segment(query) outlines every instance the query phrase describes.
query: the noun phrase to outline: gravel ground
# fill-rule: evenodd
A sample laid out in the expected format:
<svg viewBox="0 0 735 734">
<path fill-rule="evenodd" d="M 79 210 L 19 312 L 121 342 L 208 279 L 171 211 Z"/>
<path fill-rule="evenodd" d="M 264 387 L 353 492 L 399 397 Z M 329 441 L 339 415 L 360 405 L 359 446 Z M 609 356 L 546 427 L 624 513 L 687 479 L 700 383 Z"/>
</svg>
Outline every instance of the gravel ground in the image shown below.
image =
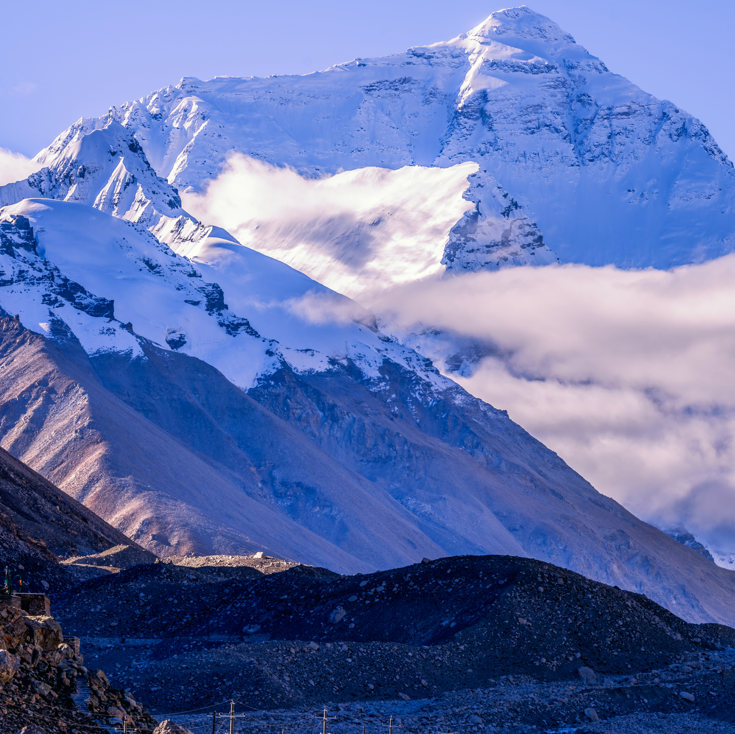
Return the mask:
<svg viewBox="0 0 735 734">
<path fill-rule="evenodd" d="M 735 732 L 733 697 L 735 686 L 735 649 L 692 657 L 684 663 L 636 676 L 599 676 L 593 684 L 582 681 L 540 682 L 527 676 L 504 676 L 488 688 L 449 691 L 434 696 L 336 702 L 325 692 L 317 704 L 318 691 L 312 704 L 283 709 L 255 710 L 235 692 L 236 732 L 243 734 L 279 734 L 284 730 L 290 734 L 317 734 L 321 729 L 320 713 L 327 707 L 329 734 L 363 734 L 388 734 L 391 716 L 395 734 L 497 733 L 564 732 L 619 734 L 677 733 L 696 734 Z M 168 718 L 189 728 L 196 734 L 212 732 L 212 712 L 227 714 L 230 703 L 223 701 L 203 713 L 176 715 L 160 709 L 156 715 L 159 720 Z M 216 719 L 216 732 L 228 731 L 229 721 L 221 716 Z M 693 701 L 682 697 L 682 692 L 693 697 Z"/>
<path fill-rule="evenodd" d="M 392 716 L 394 734 L 447 734 L 495 732 L 499 734 L 562 734 L 575 732 L 581 734 L 733 734 L 735 727 L 732 723 L 712 719 L 698 712 L 673 713 L 641 712 L 609 717 L 590 723 L 581 706 L 589 708 L 591 696 L 583 691 L 570 692 L 569 687 L 550 684 L 534 684 L 522 681 L 489 689 L 448 693 L 436 698 L 408 702 L 397 700 L 369 704 L 365 702 L 345 704 L 327 703 L 329 734 L 362 734 L 364 726 L 365 734 L 388 734 Z M 242 705 L 236 704 L 235 733 L 243 734 L 319 734 L 322 726 L 320 708 L 306 707 L 295 710 L 243 711 Z M 568 700 L 571 709 L 568 722 L 549 725 L 524 723 L 519 713 L 527 702 L 535 700 Z M 212 730 L 212 713 L 172 717 L 174 721 L 187 727 L 196 734 L 209 734 Z M 221 705 L 215 724 L 215 733 L 229 732 L 229 705 Z M 498 717 L 499 709 L 505 713 Z"/>
</svg>

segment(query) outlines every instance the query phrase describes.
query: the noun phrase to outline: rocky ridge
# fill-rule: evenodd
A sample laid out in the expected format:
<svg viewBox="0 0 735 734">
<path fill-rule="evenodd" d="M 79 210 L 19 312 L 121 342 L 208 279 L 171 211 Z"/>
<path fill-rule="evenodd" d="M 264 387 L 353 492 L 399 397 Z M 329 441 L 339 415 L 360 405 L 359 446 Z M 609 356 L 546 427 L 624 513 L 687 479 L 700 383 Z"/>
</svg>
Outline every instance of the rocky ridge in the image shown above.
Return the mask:
<svg viewBox="0 0 735 734">
<path fill-rule="evenodd" d="M 0 569 L 9 568 L 12 584 L 17 588 L 21 578 L 26 590 L 56 592 L 73 585 L 76 576 L 60 563 L 60 558 L 81 553 L 107 552 L 114 547 L 129 553 L 146 553 L 142 549 L 89 510 L 0 447 Z"/>
</svg>

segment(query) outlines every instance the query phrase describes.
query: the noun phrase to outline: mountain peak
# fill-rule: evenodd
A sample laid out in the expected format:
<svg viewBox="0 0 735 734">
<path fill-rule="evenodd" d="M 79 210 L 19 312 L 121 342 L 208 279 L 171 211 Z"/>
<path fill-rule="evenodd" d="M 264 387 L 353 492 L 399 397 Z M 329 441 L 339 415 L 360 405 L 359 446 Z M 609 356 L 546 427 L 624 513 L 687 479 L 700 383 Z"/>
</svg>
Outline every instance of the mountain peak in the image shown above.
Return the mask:
<svg viewBox="0 0 735 734">
<path fill-rule="evenodd" d="M 536 12 L 527 6 L 523 5 L 518 7 L 505 9 L 494 12 L 484 21 L 468 32 L 467 38 L 473 40 L 494 40 L 499 38 L 503 43 L 513 38 L 539 42 L 554 45 L 575 45 L 575 39 L 547 17 Z"/>
</svg>

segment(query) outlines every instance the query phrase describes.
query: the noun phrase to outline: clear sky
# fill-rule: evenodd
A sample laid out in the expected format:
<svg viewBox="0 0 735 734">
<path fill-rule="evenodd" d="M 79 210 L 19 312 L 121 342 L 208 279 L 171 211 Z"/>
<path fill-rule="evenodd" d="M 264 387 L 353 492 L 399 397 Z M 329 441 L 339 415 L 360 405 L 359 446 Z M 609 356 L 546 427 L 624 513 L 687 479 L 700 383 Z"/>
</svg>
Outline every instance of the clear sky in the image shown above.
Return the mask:
<svg viewBox="0 0 735 734">
<path fill-rule="evenodd" d="M 400 52 L 411 46 L 447 40 L 469 29 L 499 8 L 513 4 L 503 0 L 308 0 L 206 0 L 127 0 L 123 4 L 85 0 L 6 0 L 0 7 L 0 146 L 32 156 L 78 117 L 102 115 L 109 106 L 131 100 L 188 75 L 206 79 L 217 75 L 264 76 L 273 74 L 306 73 L 347 60 Z M 530 0 L 529 6 L 553 19 L 611 68 L 660 98 L 667 98 L 704 121 L 730 158 L 735 160 L 735 99 L 730 50 L 735 19 L 735 0 Z"/>
</svg>

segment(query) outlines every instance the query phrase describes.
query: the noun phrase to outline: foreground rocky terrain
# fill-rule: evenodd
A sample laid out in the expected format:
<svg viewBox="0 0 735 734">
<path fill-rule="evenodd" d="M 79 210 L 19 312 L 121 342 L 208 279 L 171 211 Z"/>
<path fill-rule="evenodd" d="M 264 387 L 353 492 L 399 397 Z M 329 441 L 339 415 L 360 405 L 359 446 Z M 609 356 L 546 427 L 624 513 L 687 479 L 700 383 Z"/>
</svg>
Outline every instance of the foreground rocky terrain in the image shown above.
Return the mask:
<svg viewBox="0 0 735 734">
<path fill-rule="evenodd" d="M 12 605 L 9 598 L 0 598 L 0 734 L 15 734 L 24 726 L 40 726 L 42 732 L 59 732 L 72 734 L 83 731 L 100 730 L 108 726 L 122 723 L 124 716 L 138 732 L 145 734 L 153 731 L 157 723 L 129 693 L 111 686 L 103 670 L 88 670 L 80 653 L 78 638 L 65 639 L 61 627 L 53 617 L 43 614 L 29 614 Z"/>
<path fill-rule="evenodd" d="M 396 700 L 376 702 L 327 703 L 329 730 L 338 734 L 359 734 L 364 726 L 367 734 L 387 733 L 392 719 L 393 731 L 419 734 L 428 731 L 453 732 L 496 732 L 500 734 L 529 734 L 533 732 L 597 734 L 731 734 L 735 730 L 730 717 L 722 716 L 710 706 L 709 715 L 700 711 L 706 707 L 676 696 L 680 689 L 701 691 L 707 696 L 697 661 L 691 661 L 695 671 L 686 674 L 670 669 L 652 672 L 649 680 L 615 677 L 600 679 L 592 685 L 579 681 L 568 683 L 543 683 L 513 676 L 496 681 L 491 687 L 476 690 L 448 692 L 436 697 L 410 701 Z M 236 731 L 243 733 L 285 730 L 294 734 L 313 734 L 319 724 L 320 710 L 313 706 L 287 710 L 255 711 L 235 707 L 238 714 Z M 178 721 L 197 734 L 209 734 L 212 724 L 212 714 L 180 716 Z M 719 653 L 700 667 L 716 670 L 723 661 L 732 676 L 732 655 L 726 662 Z M 226 716 L 217 719 L 220 726 L 226 726 Z M 226 711 L 229 707 L 221 706 L 218 711 Z"/>
<path fill-rule="evenodd" d="M 608 587 L 552 565 L 515 557 L 485 556 L 441 559 L 368 575 L 343 576 L 301 565 L 265 576 L 253 568 L 228 569 L 231 577 L 219 580 L 209 574 L 222 569 L 157 563 L 86 582 L 58 598 L 59 617 L 84 640 L 91 661 L 109 671 L 113 682 L 143 696 L 156 711 L 212 710 L 233 696 L 242 711 L 284 708 L 311 711 L 325 704 L 359 703 L 368 712 L 391 701 L 415 704 L 431 718 L 444 700 L 470 701 L 482 696 L 485 723 L 501 726 L 510 721 L 541 727 L 575 722 L 589 707 L 605 718 L 631 713 L 720 713 L 731 708 L 733 664 L 728 648 L 735 645 L 735 630 L 718 625 L 686 623 L 643 596 Z"/>
</svg>

